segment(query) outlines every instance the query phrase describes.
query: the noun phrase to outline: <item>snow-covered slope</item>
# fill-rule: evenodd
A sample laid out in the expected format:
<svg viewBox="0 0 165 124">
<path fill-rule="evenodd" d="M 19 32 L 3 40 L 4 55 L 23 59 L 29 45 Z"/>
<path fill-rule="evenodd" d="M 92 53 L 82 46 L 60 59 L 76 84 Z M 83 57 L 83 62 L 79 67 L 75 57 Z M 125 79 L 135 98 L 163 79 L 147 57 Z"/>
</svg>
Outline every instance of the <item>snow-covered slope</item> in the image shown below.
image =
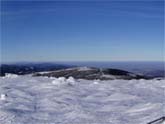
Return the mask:
<svg viewBox="0 0 165 124">
<path fill-rule="evenodd" d="M 68 79 L 62 78 L 32 77 L 27 75 L 23 76 L 15 76 L 9 75 L 0 79 L 0 92 L 1 96 L 0 103 L 0 124 L 146 124 L 146 123 L 161 117 L 164 115 L 164 108 L 163 106 L 164 102 L 164 98 L 165 80 L 155 80 L 157 79 L 149 80 L 111 80 L 107 81 L 91 80 L 76 80 L 71 77 Z"/>
</svg>

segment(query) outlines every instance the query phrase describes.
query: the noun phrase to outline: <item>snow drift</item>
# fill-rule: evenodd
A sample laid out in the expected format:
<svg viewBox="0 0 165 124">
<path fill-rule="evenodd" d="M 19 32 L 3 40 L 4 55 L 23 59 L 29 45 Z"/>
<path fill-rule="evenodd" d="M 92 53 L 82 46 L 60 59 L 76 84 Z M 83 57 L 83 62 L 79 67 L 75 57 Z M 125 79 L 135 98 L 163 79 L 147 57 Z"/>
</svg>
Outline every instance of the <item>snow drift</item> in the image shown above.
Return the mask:
<svg viewBox="0 0 165 124">
<path fill-rule="evenodd" d="M 76 80 L 72 77 L 66 78 L 63 77 L 59 78 L 35 77 L 30 76 L 26 75 L 27 76 L 12 76 L 0 77 L 0 92 L 1 96 L 0 103 L 0 123 L 5 124 L 72 124 L 137 124 L 145 124 L 164 115 L 164 96 L 165 80 L 155 80 L 157 79 L 149 80 L 109 80 L 105 81 L 93 80 L 86 80 L 80 79 Z"/>
</svg>

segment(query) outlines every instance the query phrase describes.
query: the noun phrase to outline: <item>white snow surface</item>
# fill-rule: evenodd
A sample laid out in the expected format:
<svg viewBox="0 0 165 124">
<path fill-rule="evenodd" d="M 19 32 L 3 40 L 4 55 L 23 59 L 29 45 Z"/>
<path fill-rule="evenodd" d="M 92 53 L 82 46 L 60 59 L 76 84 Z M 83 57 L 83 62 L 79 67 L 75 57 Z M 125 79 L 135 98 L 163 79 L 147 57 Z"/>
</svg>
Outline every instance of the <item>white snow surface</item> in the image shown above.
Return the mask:
<svg viewBox="0 0 165 124">
<path fill-rule="evenodd" d="M 5 77 L 2 77 L 5 78 L 6 77 L 7 78 L 15 78 L 19 76 L 15 74 L 6 73 L 5 76 Z"/>
<path fill-rule="evenodd" d="M 78 81 L 71 77 L 67 79 L 63 77 L 59 78 L 33 77 L 29 75 L 24 76 L 14 76 L 0 77 L 0 91 L 1 97 L 4 97 L 4 94 L 8 96 L 4 99 L 0 101 L 0 124 L 145 124 L 149 122 L 158 118 L 162 117 L 165 110 L 163 106 L 164 106 L 164 96 L 165 80 L 155 80 L 157 79 L 149 80 L 118 80 L 98 81 L 92 81 L 80 79 Z"/>
<path fill-rule="evenodd" d="M 0 96 L 0 100 L 5 100 L 6 98 L 6 94 L 1 94 Z"/>
<path fill-rule="evenodd" d="M 87 71 L 92 69 L 88 67 L 78 67 L 78 71 Z"/>
</svg>

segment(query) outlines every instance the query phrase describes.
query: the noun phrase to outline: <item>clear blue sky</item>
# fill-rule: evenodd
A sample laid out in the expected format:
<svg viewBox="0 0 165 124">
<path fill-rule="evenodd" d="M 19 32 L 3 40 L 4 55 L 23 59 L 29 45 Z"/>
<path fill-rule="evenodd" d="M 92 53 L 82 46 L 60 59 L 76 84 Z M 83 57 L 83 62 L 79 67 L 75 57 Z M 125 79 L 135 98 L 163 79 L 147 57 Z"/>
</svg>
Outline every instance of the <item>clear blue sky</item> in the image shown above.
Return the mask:
<svg viewBox="0 0 165 124">
<path fill-rule="evenodd" d="M 143 2 L 145 1 L 137 2 L 120 2 L 122 1 L 114 2 L 49 2 L 20 2 L 2 2 L 1 7 L 1 22 L 2 26 L 1 41 L 1 61 L 7 62 L 30 61 L 163 61 L 164 31 L 164 5 L 163 1 L 153 2 Z"/>
</svg>

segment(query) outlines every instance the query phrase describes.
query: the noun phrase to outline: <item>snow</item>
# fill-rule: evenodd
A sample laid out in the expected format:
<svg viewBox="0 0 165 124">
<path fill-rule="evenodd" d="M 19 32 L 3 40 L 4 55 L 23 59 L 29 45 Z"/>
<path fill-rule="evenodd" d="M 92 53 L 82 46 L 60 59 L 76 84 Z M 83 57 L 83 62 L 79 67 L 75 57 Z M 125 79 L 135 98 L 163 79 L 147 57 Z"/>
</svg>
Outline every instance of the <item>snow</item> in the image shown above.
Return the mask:
<svg viewBox="0 0 165 124">
<path fill-rule="evenodd" d="M 80 67 L 79 66 L 78 71 L 88 71 L 92 69 L 88 67 L 87 67 Z"/>
<path fill-rule="evenodd" d="M 66 80 L 65 77 L 61 77 L 57 78 L 54 78 L 52 82 L 52 84 L 57 85 L 65 84 Z M 51 77 L 51 79 L 52 79 L 52 78 Z"/>
<path fill-rule="evenodd" d="M 52 84 L 56 85 L 60 85 L 60 81 L 58 79 L 54 79 L 52 82 Z"/>
<path fill-rule="evenodd" d="M 19 76 L 15 74 L 6 73 L 5 76 L 7 78 L 17 78 Z"/>
<path fill-rule="evenodd" d="M 113 79 L 117 78 L 113 75 L 110 75 L 102 74 L 102 77 Z"/>
<path fill-rule="evenodd" d="M 29 75 L 21 76 L 17 76 L 9 75 L 4 77 L 0 77 L 0 92 L 1 96 L 0 105 L 0 123 L 5 124 L 61 124 L 145 124 L 151 121 L 159 118 L 164 116 L 164 95 L 165 81 L 164 79 L 160 80 L 152 79 L 154 80 L 113 80 L 101 81 L 93 80 L 95 81 L 81 79 L 77 80 L 72 77 L 66 78 L 63 77 L 57 78 L 33 77 Z"/>
<path fill-rule="evenodd" d="M 64 84 L 75 85 L 75 79 L 73 77 L 69 77 L 67 80 L 65 77 L 54 78 L 50 77 L 50 79 L 53 79 L 52 84 L 60 86 L 60 85 Z"/>
<path fill-rule="evenodd" d="M 42 72 L 37 72 L 40 74 L 46 74 L 54 71 L 44 71 Z"/>
<path fill-rule="evenodd" d="M 96 81 L 94 81 L 93 84 L 96 84 L 94 85 L 100 84 Z"/>
<path fill-rule="evenodd" d="M 0 100 L 5 100 L 6 98 L 6 94 L 1 94 L 0 96 Z"/>
<path fill-rule="evenodd" d="M 75 85 L 75 81 L 76 82 L 74 78 L 73 77 L 69 77 L 66 81 L 67 83 L 71 85 Z"/>
</svg>

